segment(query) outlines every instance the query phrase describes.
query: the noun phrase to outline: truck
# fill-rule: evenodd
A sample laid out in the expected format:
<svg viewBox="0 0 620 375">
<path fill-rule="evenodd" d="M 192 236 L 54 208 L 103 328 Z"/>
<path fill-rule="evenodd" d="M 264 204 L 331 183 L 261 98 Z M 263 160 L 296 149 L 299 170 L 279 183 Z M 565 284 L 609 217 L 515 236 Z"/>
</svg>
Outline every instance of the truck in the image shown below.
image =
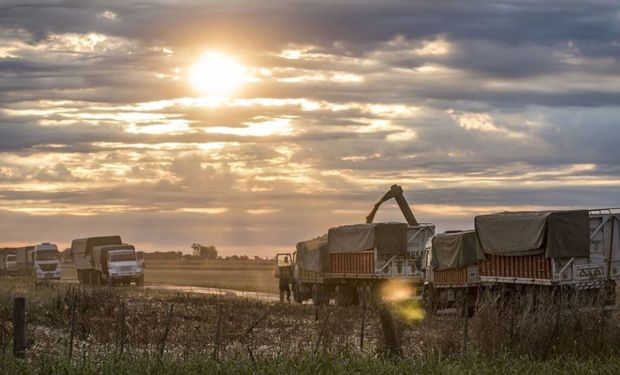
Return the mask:
<svg viewBox="0 0 620 375">
<path fill-rule="evenodd" d="M 494 288 L 500 288 L 505 292 L 536 293 L 561 290 L 583 296 L 603 296 L 606 305 L 615 304 L 615 288 L 620 276 L 620 209 L 598 209 L 591 210 L 508 212 L 476 216 L 474 220 L 474 230 L 452 233 L 437 234 L 428 241 L 425 250 L 423 273 L 424 277 L 424 303 L 434 311 L 439 308 L 455 306 L 462 311 L 474 309 L 476 300 L 483 291 Z"/>
<path fill-rule="evenodd" d="M 34 272 L 34 263 L 33 256 L 34 246 L 26 246 L 22 247 L 15 248 L 15 251 L 17 263 L 17 270 L 18 274 L 23 275 L 32 275 Z"/>
<path fill-rule="evenodd" d="M 83 284 L 98 285 L 128 285 L 133 282 L 138 286 L 142 286 L 144 282 L 144 277 L 143 264 L 138 261 L 134 246 L 123 243 L 120 236 L 117 235 L 113 236 L 105 236 L 76 239 L 72 241 L 71 251 L 73 256 L 79 283 Z"/>
<path fill-rule="evenodd" d="M 298 243 L 294 252 L 286 255 L 292 258 L 294 263 L 293 292 L 295 301 L 300 302 L 311 299 L 314 305 L 327 304 L 333 298 L 338 306 L 360 305 L 369 306 L 375 304 L 377 291 L 383 282 L 392 279 L 406 280 L 412 284 L 421 284 L 421 269 L 425 242 L 435 233 L 435 225 L 427 223 L 418 223 L 403 195 L 401 186 L 393 185 L 390 189 L 376 204 L 364 223 L 330 228 L 327 234 Z M 382 203 L 393 198 L 397 201 L 408 223 L 373 223 L 375 214 Z"/>
<path fill-rule="evenodd" d="M 4 248 L 0 250 L 0 275 L 17 275 L 18 271 L 17 264 L 17 257 L 15 253 L 15 248 Z"/>
<path fill-rule="evenodd" d="M 61 265 L 60 254 L 55 244 L 47 243 L 43 243 L 35 246 L 32 252 L 33 269 L 37 282 L 52 280 L 59 280 L 62 274 Z"/>
</svg>

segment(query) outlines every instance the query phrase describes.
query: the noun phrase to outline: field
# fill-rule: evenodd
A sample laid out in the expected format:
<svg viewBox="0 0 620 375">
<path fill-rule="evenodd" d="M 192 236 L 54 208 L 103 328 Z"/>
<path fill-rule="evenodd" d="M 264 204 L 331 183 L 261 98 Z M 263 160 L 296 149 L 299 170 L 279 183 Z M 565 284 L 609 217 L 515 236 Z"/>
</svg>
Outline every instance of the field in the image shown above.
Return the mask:
<svg viewBox="0 0 620 375">
<path fill-rule="evenodd" d="M 278 293 L 277 280 L 274 276 L 274 263 L 267 261 L 248 261 L 215 260 L 200 262 L 174 261 L 146 261 L 145 281 L 146 285 L 158 285 L 163 284 L 168 285 L 189 286 L 230 289 L 255 292 Z M 72 264 L 63 264 L 63 280 L 77 281 L 75 269 Z"/>
<path fill-rule="evenodd" d="M 111 374 L 224 373 L 294 373 L 305 374 L 332 373 L 469 373 L 484 374 L 507 373 L 618 373 L 620 369 L 620 317 L 617 311 L 603 321 L 599 309 L 558 309 L 556 305 L 528 306 L 515 301 L 509 306 L 520 306 L 519 310 L 506 308 L 507 304 L 492 298 L 480 306 L 477 315 L 470 319 L 466 347 L 464 343 L 464 320 L 451 314 L 427 316 L 424 320 L 407 321 L 401 311 L 420 308 L 412 302 L 391 306 L 403 354 L 401 359 L 388 356 L 377 311 L 329 306 L 317 310 L 308 305 L 269 303 L 251 299 L 169 292 L 135 287 L 123 288 L 85 287 L 64 283 L 35 287 L 28 279 L 2 279 L 0 289 L 0 373 L 107 373 Z M 28 339 L 27 362 L 12 357 L 10 339 L 13 298 L 17 296 L 26 296 L 28 316 Z M 364 332 L 363 344 L 361 340 L 362 325 Z M 71 325 L 75 333 L 71 341 Z"/>
</svg>

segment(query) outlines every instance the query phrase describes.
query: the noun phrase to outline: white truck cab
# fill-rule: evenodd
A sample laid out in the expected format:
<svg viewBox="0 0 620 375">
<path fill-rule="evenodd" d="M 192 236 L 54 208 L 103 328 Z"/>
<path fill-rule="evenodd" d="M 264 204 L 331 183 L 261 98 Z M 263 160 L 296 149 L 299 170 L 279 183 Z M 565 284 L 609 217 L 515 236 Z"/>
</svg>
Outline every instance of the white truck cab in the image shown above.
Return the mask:
<svg viewBox="0 0 620 375">
<path fill-rule="evenodd" d="M 35 246 L 33 253 L 34 270 L 37 281 L 54 280 L 59 280 L 62 274 L 60 256 L 60 254 L 55 244 L 47 243 L 43 243 Z"/>
<path fill-rule="evenodd" d="M 95 247 L 93 254 L 95 267 L 100 273 L 99 279 L 102 283 L 107 282 L 108 285 L 125 284 L 127 285 L 134 281 L 138 285 L 143 285 L 144 272 L 143 267 L 143 262 L 138 259 L 135 249 L 132 245 L 124 244 L 122 245 L 114 245 Z"/>
<path fill-rule="evenodd" d="M 9 253 L 7 254 L 0 254 L 0 274 L 9 275 L 18 275 L 18 270 L 17 255 L 13 253 Z"/>
</svg>

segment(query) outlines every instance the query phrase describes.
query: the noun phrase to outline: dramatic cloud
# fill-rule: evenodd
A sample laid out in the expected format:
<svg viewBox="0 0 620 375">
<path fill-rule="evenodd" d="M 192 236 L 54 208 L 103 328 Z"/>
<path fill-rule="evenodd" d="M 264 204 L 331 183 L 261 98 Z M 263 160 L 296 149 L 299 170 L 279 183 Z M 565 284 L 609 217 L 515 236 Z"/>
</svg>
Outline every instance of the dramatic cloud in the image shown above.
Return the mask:
<svg viewBox="0 0 620 375">
<path fill-rule="evenodd" d="M 56 0 L 47 2 L 5 1 L 0 7 L 0 225 L 3 243 L 13 244 L 52 240 L 65 246 L 74 237 L 115 232 L 148 250 L 188 250 L 192 242 L 212 243 L 225 252 L 272 254 L 306 238 L 324 233 L 330 226 L 360 222 L 392 182 L 402 184 L 419 219 L 436 224 L 440 230 L 471 227 L 474 214 L 503 210 L 619 206 L 620 168 L 620 5 L 615 1 L 584 2 L 476 1 L 275 1 L 105 1 L 81 2 Z M 376 220 L 402 220 L 395 204 L 386 204 Z"/>
</svg>

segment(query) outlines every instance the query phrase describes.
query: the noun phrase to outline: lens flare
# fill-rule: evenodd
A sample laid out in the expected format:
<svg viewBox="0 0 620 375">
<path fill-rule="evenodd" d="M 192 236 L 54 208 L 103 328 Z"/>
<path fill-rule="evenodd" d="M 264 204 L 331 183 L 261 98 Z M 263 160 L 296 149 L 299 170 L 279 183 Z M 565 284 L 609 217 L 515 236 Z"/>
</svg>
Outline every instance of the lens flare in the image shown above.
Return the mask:
<svg viewBox="0 0 620 375">
<path fill-rule="evenodd" d="M 383 284 L 380 290 L 381 296 L 384 301 L 391 303 L 393 311 L 403 319 L 410 322 L 422 320 L 425 318 L 425 314 L 417 296 L 415 287 L 410 283 L 404 280 L 392 280 Z"/>
</svg>

